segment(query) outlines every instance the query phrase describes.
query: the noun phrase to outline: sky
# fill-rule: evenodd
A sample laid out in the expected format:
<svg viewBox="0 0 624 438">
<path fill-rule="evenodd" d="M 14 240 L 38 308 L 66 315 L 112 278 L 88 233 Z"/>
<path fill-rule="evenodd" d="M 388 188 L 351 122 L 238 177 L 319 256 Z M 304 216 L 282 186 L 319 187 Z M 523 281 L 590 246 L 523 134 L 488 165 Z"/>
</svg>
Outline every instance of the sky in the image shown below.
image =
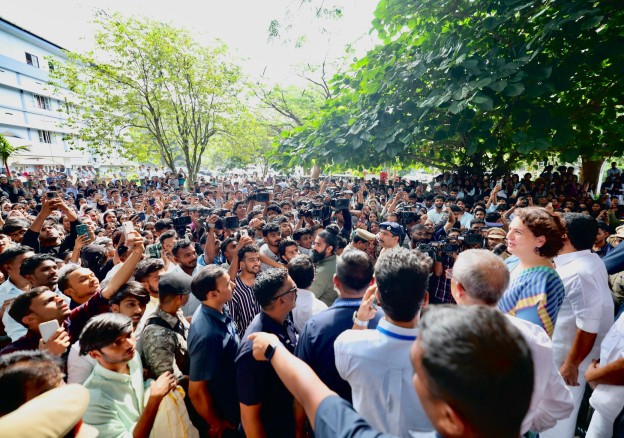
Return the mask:
<svg viewBox="0 0 624 438">
<path fill-rule="evenodd" d="M 94 25 L 91 21 L 97 8 L 132 16 L 144 16 L 190 30 L 199 43 L 208 44 L 217 37 L 230 47 L 232 55 L 247 74 L 254 78 L 262 78 L 268 82 L 298 83 L 302 80 L 295 74 L 293 66 L 300 66 L 306 64 L 319 65 L 325 57 L 329 59 L 341 57 L 347 44 L 353 43 L 357 55 L 362 55 L 376 43 L 375 37 L 369 33 L 377 0 L 325 0 L 324 5 L 339 5 L 344 14 L 339 20 L 327 21 L 316 19 L 306 6 L 300 6 L 303 0 L 83 0 L 31 0 L 27 1 L 4 1 L 0 13 L 1 17 L 71 51 L 85 51 L 93 46 Z M 303 47 L 295 48 L 293 43 L 287 44 L 283 41 L 269 41 L 268 28 L 272 19 L 277 19 L 282 25 L 292 25 L 291 38 L 307 35 Z M 330 27 L 331 33 L 325 33 L 321 31 L 322 26 Z M 320 4 L 321 0 L 312 0 L 312 4 Z"/>
</svg>

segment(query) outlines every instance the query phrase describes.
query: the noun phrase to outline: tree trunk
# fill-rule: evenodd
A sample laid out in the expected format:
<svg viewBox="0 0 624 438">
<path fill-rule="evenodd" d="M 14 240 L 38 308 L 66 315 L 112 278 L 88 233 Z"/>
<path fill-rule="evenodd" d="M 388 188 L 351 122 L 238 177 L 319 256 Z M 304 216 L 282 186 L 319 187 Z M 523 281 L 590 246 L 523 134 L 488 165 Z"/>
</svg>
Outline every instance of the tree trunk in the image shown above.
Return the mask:
<svg viewBox="0 0 624 438">
<path fill-rule="evenodd" d="M 582 165 L 580 173 L 579 180 L 582 184 L 583 181 L 589 181 L 595 183 L 596 187 L 599 185 L 600 173 L 604 160 L 592 160 L 582 157 Z"/>
<path fill-rule="evenodd" d="M 7 174 L 7 177 L 10 178 L 11 178 L 11 174 L 10 169 L 8 164 L 8 160 L 7 160 L 4 162 Z"/>
<path fill-rule="evenodd" d="M 321 169 L 319 165 L 317 164 L 315 164 L 312 170 L 312 173 L 311 178 L 314 179 L 318 179 L 321 173 Z"/>
</svg>

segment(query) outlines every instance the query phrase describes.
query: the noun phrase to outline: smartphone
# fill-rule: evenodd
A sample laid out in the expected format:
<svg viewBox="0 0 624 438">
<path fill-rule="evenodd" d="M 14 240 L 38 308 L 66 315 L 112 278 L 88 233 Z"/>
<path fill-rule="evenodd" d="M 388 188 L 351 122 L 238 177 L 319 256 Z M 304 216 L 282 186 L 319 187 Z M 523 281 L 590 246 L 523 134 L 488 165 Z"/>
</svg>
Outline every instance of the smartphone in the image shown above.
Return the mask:
<svg viewBox="0 0 624 438">
<path fill-rule="evenodd" d="M 45 322 L 39 324 L 39 330 L 44 343 L 48 341 L 54 334 L 59 328 L 59 324 L 57 320 L 53 320 Z"/>
<path fill-rule="evenodd" d="M 49 191 L 46 193 L 46 197 L 49 199 L 53 199 L 58 197 L 58 193 L 55 191 Z"/>
<path fill-rule="evenodd" d="M 129 234 L 135 230 L 134 227 L 133 223 L 130 221 L 126 221 L 122 223 L 122 228 L 123 230 L 126 243 L 128 242 Z M 129 249 L 132 246 L 127 245 Z"/>
<path fill-rule="evenodd" d="M 146 217 L 145 213 L 143 212 L 139 213 L 138 213 L 137 217 L 139 222 L 144 221 L 145 221 Z"/>
<path fill-rule="evenodd" d="M 149 197 L 151 198 L 148 198 L 148 203 L 150 206 L 154 206 L 155 204 L 155 199 L 153 197 Z"/>
<path fill-rule="evenodd" d="M 80 224 L 76 226 L 76 230 L 78 237 L 85 236 L 89 236 L 89 229 L 87 225 L 85 224 Z"/>
<path fill-rule="evenodd" d="M 241 229 L 239 233 L 240 235 L 240 237 L 248 237 L 248 231 L 245 229 Z"/>
</svg>

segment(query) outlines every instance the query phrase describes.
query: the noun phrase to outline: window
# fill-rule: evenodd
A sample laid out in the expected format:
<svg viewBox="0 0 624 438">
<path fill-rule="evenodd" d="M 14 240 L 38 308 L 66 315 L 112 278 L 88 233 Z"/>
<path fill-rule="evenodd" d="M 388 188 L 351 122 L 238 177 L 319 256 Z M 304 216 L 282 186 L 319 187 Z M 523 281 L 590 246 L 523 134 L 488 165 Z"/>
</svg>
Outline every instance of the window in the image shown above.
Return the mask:
<svg viewBox="0 0 624 438">
<path fill-rule="evenodd" d="M 54 71 L 55 69 L 55 67 L 52 61 L 48 61 L 48 67 L 49 71 Z"/>
<path fill-rule="evenodd" d="M 43 96 L 34 94 L 33 96 L 34 100 L 34 104 L 36 108 L 44 109 L 46 110 L 50 110 L 51 108 L 50 98 Z"/>
<path fill-rule="evenodd" d="M 26 56 L 26 60 L 27 64 L 39 68 L 39 64 L 38 57 L 29 53 L 26 52 L 25 54 Z"/>
<path fill-rule="evenodd" d="M 52 142 L 52 136 L 50 132 L 48 131 L 42 130 L 38 130 L 39 140 L 42 143 L 46 143 L 51 144 Z"/>
</svg>

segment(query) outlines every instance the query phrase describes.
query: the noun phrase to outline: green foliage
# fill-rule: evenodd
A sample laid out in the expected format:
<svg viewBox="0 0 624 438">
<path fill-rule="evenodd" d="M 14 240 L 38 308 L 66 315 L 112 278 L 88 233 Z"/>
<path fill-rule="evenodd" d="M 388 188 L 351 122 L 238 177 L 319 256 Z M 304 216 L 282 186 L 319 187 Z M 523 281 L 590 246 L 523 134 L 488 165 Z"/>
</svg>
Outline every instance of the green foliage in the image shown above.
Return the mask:
<svg viewBox="0 0 624 438">
<path fill-rule="evenodd" d="M 10 171 L 8 165 L 8 161 L 9 157 L 10 157 L 18 152 L 28 151 L 30 149 L 29 146 L 12 146 L 4 136 L 0 133 L 0 159 L 4 165 L 6 169 L 8 177 L 10 175 Z"/>
<path fill-rule="evenodd" d="M 101 14 L 96 21 L 101 26 L 95 37 L 96 50 L 85 54 L 70 53 L 71 61 L 53 72 L 57 85 L 66 87 L 72 92 L 66 99 L 72 113 L 68 123 L 78 131 L 76 146 L 85 145 L 103 155 L 120 148 L 126 158 L 153 161 L 158 158 L 174 171 L 176 160 L 181 159 L 188 167 L 189 183 L 193 182 L 202 162 L 203 155 L 216 138 L 228 134 L 239 110 L 238 96 L 242 87 L 241 72 L 228 61 L 226 46 L 219 44 L 209 47 L 199 46 L 186 31 L 158 22 Z"/>
<path fill-rule="evenodd" d="M 386 164 L 402 167 L 417 163 L 445 168 L 468 165 L 476 170 L 486 167 L 506 169 L 521 160 L 530 162 L 557 151 L 563 161 L 571 162 L 580 156 L 592 159 L 624 153 L 619 143 L 624 135 L 624 10 L 613 1 L 510 0 L 380 0 L 372 25 L 383 43 L 355 62 L 349 71 L 335 76 L 332 82 L 333 99 L 327 102 L 319 113 L 305 124 L 284 134 L 279 149 L 284 165 L 307 164 L 323 159 L 335 167 L 374 167 Z"/>
</svg>

